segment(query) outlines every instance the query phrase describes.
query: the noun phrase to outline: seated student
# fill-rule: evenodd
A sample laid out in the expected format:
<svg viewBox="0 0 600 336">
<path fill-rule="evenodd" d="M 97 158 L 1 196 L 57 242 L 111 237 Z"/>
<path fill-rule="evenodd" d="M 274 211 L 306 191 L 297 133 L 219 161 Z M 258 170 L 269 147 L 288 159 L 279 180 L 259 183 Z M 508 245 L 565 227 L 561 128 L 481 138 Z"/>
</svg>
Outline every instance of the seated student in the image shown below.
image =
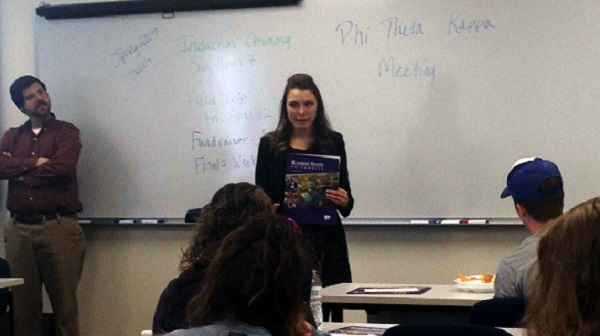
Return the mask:
<svg viewBox="0 0 600 336">
<path fill-rule="evenodd" d="M 254 216 L 224 239 L 213 261 L 207 271 L 201 291 L 189 302 L 187 321 L 191 328 L 173 331 L 168 335 L 179 336 L 222 336 L 235 335 L 276 336 L 311 335 L 310 328 L 302 329 L 305 319 L 303 306 L 304 298 L 311 290 L 311 270 L 308 256 L 293 228 L 286 218 L 267 213 Z"/>
<path fill-rule="evenodd" d="M 600 198 L 594 198 L 575 207 L 559 218 L 554 225 L 546 231 L 539 241 L 538 256 L 538 272 L 532 283 L 524 324 L 528 336 L 585 336 L 600 335 Z"/>
<path fill-rule="evenodd" d="M 195 231 L 190 244 L 185 250 L 179 266 L 181 273 L 178 278 L 171 281 L 160 297 L 153 320 L 153 333 L 157 334 L 169 332 L 184 327 L 185 308 L 194 294 L 198 291 L 202 283 L 206 269 L 210 263 L 225 236 L 242 225 L 245 220 L 260 213 L 275 213 L 270 197 L 259 187 L 248 183 L 228 183 L 215 193 L 210 203 L 203 208 L 200 215 L 196 220 Z"/>
<path fill-rule="evenodd" d="M 535 272 L 537 256 L 537 243 L 542 232 L 553 223 L 555 219 L 562 214 L 564 205 L 563 180 L 557 165 L 550 161 L 536 157 L 519 159 L 513 166 L 507 178 L 507 185 L 501 195 L 502 199 L 512 195 L 515 212 L 532 235 L 528 237 L 499 264 L 496 275 L 494 287 L 495 297 L 511 297 L 526 298 L 531 274 Z"/>
</svg>

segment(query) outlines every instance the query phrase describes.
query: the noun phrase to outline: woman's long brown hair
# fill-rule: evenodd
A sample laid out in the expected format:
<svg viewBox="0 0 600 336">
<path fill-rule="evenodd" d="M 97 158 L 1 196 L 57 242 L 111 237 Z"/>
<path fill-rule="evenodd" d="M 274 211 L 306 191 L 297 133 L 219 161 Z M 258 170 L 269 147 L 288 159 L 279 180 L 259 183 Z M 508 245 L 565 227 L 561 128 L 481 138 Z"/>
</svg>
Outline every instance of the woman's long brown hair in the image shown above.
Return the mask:
<svg viewBox="0 0 600 336">
<path fill-rule="evenodd" d="M 311 146 L 320 152 L 326 154 L 332 146 L 331 138 L 332 130 L 330 123 L 325 112 L 325 106 L 319 89 L 310 75 L 306 74 L 295 74 L 288 78 L 280 104 L 280 114 L 278 124 L 276 130 L 267 134 L 269 138 L 278 152 L 284 151 L 288 148 L 292 133 L 293 127 L 287 116 L 287 97 L 290 90 L 295 89 L 311 91 L 317 100 L 317 109 L 315 118 L 312 125 L 313 138 Z"/>
<path fill-rule="evenodd" d="M 522 324 L 527 328 L 527 335 L 542 336 L 583 336 L 600 335 L 600 198 L 594 198 L 575 207 L 560 217 L 541 237 L 538 248 L 538 257 L 539 269 L 532 286 L 526 315 Z"/>
<path fill-rule="evenodd" d="M 189 303 L 187 320 L 190 327 L 212 324 L 224 320 L 232 320 L 266 328 L 274 336 L 291 336 L 296 325 L 304 320 L 303 305 L 304 291 L 310 291 L 311 277 L 310 263 L 297 235 L 286 218 L 267 213 L 263 213 L 253 217 L 225 238 L 208 270 L 201 290 Z"/>
<path fill-rule="evenodd" d="M 242 225 L 245 220 L 257 214 L 264 212 L 274 213 L 272 202 L 268 195 L 259 186 L 244 182 L 227 184 L 217 191 L 209 204 L 203 207 L 200 215 L 196 221 L 194 234 L 189 245 L 184 251 L 179 267 L 182 272 L 204 270 L 212 260 L 223 239 L 230 233 Z"/>
</svg>

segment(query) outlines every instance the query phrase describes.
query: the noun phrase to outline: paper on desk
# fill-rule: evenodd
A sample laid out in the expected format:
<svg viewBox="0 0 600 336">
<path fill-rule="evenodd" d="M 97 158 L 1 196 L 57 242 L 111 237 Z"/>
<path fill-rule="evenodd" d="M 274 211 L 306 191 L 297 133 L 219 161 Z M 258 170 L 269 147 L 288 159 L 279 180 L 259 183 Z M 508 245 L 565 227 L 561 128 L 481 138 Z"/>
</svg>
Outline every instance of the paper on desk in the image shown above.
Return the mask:
<svg viewBox="0 0 600 336">
<path fill-rule="evenodd" d="M 431 287 L 417 286 L 399 286 L 397 287 L 360 287 L 346 293 L 349 294 L 421 294 L 426 292 L 431 289 Z"/>
<path fill-rule="evenodd" d="M 359 335 L 368 336 L 366 335 L 374 336 L 378 336 L 383 335 L 386 329 L 384 328 L 373 327 L 359 326 L 348 326 L 332 330 L 328 331 L 332 335 L 351 335 L 355 336 Z"/>
</svg>

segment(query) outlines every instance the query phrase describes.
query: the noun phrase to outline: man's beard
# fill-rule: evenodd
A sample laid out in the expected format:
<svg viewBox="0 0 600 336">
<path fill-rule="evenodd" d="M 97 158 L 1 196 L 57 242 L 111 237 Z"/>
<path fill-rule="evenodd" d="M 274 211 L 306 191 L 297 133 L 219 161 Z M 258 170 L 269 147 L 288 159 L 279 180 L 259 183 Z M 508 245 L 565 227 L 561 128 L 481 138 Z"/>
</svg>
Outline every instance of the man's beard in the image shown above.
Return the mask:
<svg viewBox="0 0 600 336">
<path fill-rule="evenodd" d="M 33 115 L 37 117 L 42 118 L 50 114 L 51 110 L 51 105 L 48 101 L 48 103 L 45 102 L 41 102 L 37 104 L 32 112 Z M 45 110 L 40 110 L 41 107 L 45 108 Z"/>
</svg>

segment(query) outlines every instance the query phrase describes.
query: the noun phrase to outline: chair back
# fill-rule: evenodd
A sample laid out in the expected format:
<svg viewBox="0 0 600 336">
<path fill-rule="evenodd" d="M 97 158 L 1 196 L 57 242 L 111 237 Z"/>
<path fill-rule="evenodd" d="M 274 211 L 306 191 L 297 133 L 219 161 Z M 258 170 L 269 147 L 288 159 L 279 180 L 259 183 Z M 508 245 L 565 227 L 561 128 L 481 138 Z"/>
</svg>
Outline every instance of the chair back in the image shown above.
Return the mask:
<svg viewBox="0 0 600 336">
<path fill-rule="evenodd" d="M 387 329 L 383 335 L 384 336 L 510 336 L 510 334 L 501 329 L 490 327 L 465 324 L 451 323 L 442 323 L 438 324 L 430 323 L 415 323 L 413 324 L 408 324 L 400 325 Z"/>
<path fill-rule="evenodd" d="M 520 323 L 524 316 L 526 308 L 526 302 L 525 298 L 519 297 L 510 297 L 508 298 L 494 298 L 481 301 L 473 305 L 470 311 L 468 319 L 468 323 L 474 325 L 499 327 L 512 328 L 520 327 Z"/>
<path fill-rule="evenodd" d="M 0 291 L 0 316 L 6 313 L 9 306 L 10 298 L 9 288 L 2 288 Z M 0 278 L 10 278 L 11 276 L 10 268 L 8 262 L 4 258 L 0 257 Z"/>
</svg>

